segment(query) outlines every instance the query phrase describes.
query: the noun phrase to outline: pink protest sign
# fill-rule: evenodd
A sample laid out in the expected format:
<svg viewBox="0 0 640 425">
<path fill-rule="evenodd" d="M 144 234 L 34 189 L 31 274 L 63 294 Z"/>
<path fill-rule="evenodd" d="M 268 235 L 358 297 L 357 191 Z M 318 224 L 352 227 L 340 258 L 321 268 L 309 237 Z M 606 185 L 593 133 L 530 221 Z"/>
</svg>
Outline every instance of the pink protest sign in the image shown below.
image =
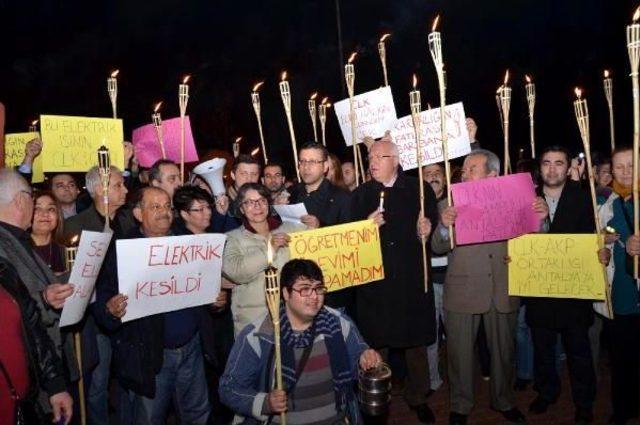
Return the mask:
<svg viewBox="0 0 640 425">
<path fill-rule="evenodd" d="M 134 130 L 132 136 L 132 142 L 135 148 L 135 153 L 140 165 L 144 167 L 151 167 L 157 160 L 162 158 L 162 151 L 160 146 L 155 128 L 153 124 L 148 124 Z M 180 163 L 180 142 L 181 138 L 180 121 L 180 117 L 162 121 L 163 139 L 167 158 L 177 163 Z M 185 163 L 197 162 L 199 161 L 190 124 L 189 116 L 185 116 Z"/>
<path fill-rule="evenodd" d="M 457 214 L 455 225 L 456 244 L 460 245 L 505 240 L 525 234 L 539 231 L 540 221 L 531 207 L 536 195 L 530 173 L 520 173 L 511 175 L 455 184 L 451 186 L 453 199 Z"/>
</svg>

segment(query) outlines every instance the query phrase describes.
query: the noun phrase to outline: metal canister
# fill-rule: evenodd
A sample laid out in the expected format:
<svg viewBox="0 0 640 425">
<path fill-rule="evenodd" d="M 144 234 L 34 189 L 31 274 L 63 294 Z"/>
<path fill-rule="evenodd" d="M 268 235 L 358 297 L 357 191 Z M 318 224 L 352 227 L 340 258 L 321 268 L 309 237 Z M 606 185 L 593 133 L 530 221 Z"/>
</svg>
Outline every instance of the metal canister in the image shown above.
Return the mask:
<svg viewBox="0 0 640 425">
<path fill-rule="evenodd" d="M 358 399 L 363 412 L 371 416 L 377 416 L 382 415 L 387 412 L 391 397 L 391 370 L 387 364 L 382 363 L 381 365 L 375 368 L 367 370 L 360 370 L 358 383 L 359 389 Z"/>
</svg>

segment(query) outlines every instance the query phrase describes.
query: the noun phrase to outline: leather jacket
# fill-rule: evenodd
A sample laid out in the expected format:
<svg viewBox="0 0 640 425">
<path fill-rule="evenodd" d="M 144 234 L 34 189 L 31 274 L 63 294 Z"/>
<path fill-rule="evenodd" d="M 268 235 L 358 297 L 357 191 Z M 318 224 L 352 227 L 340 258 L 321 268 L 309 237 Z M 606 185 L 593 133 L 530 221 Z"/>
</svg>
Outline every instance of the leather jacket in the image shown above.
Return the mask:
<svg viewBox="0 0 640 425">
<path fill-rule="evenodd" d="M 44 326 L 41 322 L 40 311 L 36 301 L 32 299 L 27 289 L 20 279 L 13 266 L 4 259 L 0 257 L 0 290 L 5 290 L 17 304 L 21 312 L 25 351 L 26 351 L 29 373 L 30 387 L 27 398 L 35 399 L 39 389 L 44 390 L 49 396 L 66 391 L 66 385 L 63 365 L 55 350 L 54 344 L 48 335 Z"/>
</svg>

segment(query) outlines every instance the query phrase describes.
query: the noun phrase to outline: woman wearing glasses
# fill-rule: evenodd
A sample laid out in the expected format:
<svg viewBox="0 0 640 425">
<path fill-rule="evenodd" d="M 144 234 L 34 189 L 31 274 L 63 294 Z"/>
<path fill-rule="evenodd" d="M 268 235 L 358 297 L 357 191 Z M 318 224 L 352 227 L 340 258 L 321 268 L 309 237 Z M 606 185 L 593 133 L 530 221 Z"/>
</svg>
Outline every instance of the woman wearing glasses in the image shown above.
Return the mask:
<svg viewBox="0 0 640 425">
<path fill-rule="evenodd" d="M 261 315 L 267 313 L 264 290 L 264 270 L 268 267 L 267 254 L 267 243 L 271 244 L 273 255 L 272 265 L 280 270 L 289 259 L 288 245 L 289 239 L 288 233 L 307 229 L 305 225 L 286 222 L 281 223 L 277 218 L 269 215 L 269 192 L 263 185 L 255 183 L 246 183 L 238 191 L 236 216 L 242 218 L 243 226 L 227 233 L 227 241 L 223 257 L 223 274 L 235 284 L 232 290 L 232 301 L 231 305 L 234 324 L 234 330 L 236 335 L 247 325 Z"/>
</svg>

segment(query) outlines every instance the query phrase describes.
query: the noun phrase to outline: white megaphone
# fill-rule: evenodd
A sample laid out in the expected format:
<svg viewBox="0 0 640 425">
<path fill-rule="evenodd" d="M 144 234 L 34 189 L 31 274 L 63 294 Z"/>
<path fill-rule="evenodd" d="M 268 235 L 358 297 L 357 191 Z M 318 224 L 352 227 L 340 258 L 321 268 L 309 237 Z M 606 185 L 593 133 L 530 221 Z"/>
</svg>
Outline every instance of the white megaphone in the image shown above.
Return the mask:
<svg viewBox="0 0 640 425">
<path fill-rule="evenodd" d="M 214 195 L 218 196 L 226 193 L 226 189 L 223 180 L 223 174 L 226 161 L 224 158 L 214 158 L 214 159 L 201 163 L 193 169 L 193 173 L 197 174 L 205 180 L 211 188 Z"/>
</svg>

